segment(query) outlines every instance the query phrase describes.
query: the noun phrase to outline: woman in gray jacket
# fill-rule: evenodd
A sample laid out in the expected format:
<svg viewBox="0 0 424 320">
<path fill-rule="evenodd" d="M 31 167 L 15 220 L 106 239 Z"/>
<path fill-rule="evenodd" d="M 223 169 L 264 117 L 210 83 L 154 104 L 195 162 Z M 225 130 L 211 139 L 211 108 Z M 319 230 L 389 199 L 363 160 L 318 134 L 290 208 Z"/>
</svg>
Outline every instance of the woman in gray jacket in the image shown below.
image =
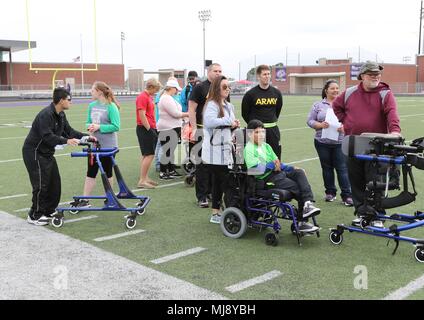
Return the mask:
<svg viewBox="0 0 424 320">
<path fill-rule="evenodd" d="M 223 193 L 227 179 L 228 171 L 228 166 L 233 163 L 232 152 L 232 137 L 231 130 L 240 126 L 240 121 L 235 119 L 234 106 L 227 101 L 230 91 L 230 87 L 228 81 L 224 76 L 220 76 L 212 82 L 205 107 L 203 117 L 204 134 L 202 146 L 202 161 L 207 165 L 212 177 L 212 216 L 210 220 L 211 223 L 220 223 L 220 209 Z"/>
</svg>

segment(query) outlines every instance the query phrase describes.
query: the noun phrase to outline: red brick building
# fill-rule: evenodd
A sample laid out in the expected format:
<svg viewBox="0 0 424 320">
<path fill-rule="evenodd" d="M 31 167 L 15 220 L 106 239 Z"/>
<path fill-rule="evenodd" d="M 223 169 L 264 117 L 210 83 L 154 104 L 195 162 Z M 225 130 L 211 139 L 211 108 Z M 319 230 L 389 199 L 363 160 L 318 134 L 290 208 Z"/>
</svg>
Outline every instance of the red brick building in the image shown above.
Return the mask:
<svg viewBox="0 0 424 320">
<path fill-rule="evenodd" d="M 285 67 L 284 77 L 278 77 L 276 67 L 273 68 L 272 77 L 273 84 L 286 94 L 320 94 L 323 86 L 328 79 L 336 79 L 340 84 L 341 90 L 359 83 L 356 77 L 359 68 L 361 64 L 352 63 L 351 59 L 347 60 L 334 60 L 320 59 L 317 65 L 311 66 L 291 66 Z M 388 83 L 395 93 L 422 93 L 421 87 L 424 82 L 424 56 L 417 56 L 416 65 L 408 64 L 399 64 L 381 63 L 384 67 L 382 81 Z"/>
<path fill-rule="evenodd" d="M 45 90 L 51 88 L 54 71 L 30 71 L 30 67 L 29 63 L 19 62 L 13 62 L 11 67 L 9 62 L 0 62 L 0 87 L 6 88 L 10 87 L 15 90 Z M 67 71 L 58 71 L 55 77 L 56 82 L 65 85 L 68 83 L 74 88 L 81 88 L 82 80 L 82 76 L 84 79 L 84 88 L 88 88 L 96 81 L 104 81 L 113 88 L 122 89 L 125 87 L 124 71 L 124 65 L 120 64 L 98 64 L 98 71 Z M 32 63 L 33 69 L 44 68 L 49 68 L 58 69 L 65 68 L 76 69 L 81 68 L 81 64 L 77 63 Z M 83 69 L 95 69 L 95 64 L 84 64 Z"/>
</svg>

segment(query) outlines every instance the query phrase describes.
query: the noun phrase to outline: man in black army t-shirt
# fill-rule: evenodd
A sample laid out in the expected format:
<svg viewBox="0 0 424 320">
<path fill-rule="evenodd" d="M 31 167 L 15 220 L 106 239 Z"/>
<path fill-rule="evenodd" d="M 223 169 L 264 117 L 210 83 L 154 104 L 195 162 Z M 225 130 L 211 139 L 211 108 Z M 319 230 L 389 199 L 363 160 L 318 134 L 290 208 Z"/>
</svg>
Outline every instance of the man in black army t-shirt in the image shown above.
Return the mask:
<svg viewBox="0 0 424 320">
<path fill-rule="evenodd" d="M 266 142 L 270 145 L 277 156 L 281 160 L 281 152 L 280 133 L 277 122 L 283 105 L 283 100 L 281 92 L 277 89 L 271 86 L 271 70 L 269 66 L 265 65 L 261 65 L 256 69 L 256 74 L 260 84 L 248 91 L 243 98 L 242 103 L 242 116 L 246 123 L 249 123 L 250 121 L 255 119 L 263 122 L 266 129 Z"/>
<path fill-rule="evenodd" d="M 207 100 L 207 98 L 210 86 L 213 80 L 222 75 L 222 69 L 220 65 L 216 63 L 209 65 L 208 70 L 207 79 L 194 87 L 189 99 L 189 114 L 190 124 L 192 129 L 194 141 L 191 141 L 189 145 L 190 155 L 195 144 L 197 146 L 194 150 L 196 163 L 195 179 L 196 198 L 197 196 L 198 204 L 201 208 L 209 208 L 208 198 L 207 198 L 210 191 L 210 175 L 205 165 L 201 163 L 201 149 L 203 133 L 202 131 L 203 125 L 203 109 Z"/>
</svg>

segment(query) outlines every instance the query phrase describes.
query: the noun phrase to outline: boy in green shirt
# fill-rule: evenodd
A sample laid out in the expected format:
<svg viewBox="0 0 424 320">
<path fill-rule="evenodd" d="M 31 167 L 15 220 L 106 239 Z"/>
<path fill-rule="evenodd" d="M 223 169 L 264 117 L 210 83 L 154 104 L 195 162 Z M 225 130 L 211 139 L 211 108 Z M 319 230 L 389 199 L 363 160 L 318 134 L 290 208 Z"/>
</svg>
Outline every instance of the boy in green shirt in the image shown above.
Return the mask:
<svg viewBox="0 0 424 320">
<path fill-rule="evenodd" d="M 303 209 L 301 213 L 303 220 L 319 214 L 321 210 L 313 205 L 314 201 L 312 190 L 305 173 L 303 169 L 289 166 L 281 163 L 276 155 L 270 145 L 264 142 L 265 138 L 265 131 L 263 123 L 258 120 L 253 120 L 249 122 L 247 129 L 250 131 L 249 136 L 250 141 L 246 145 L 244 151 L 244 159 L 250 175 L 255 175 L 257 180 L 263 180 L 266 186 L 270 186 L 274 189 L 282 189 L 291 192 L 299 205 L 299 212 L 302 207 Z M 305 232 L 313 232 L 318 230 L 318 227 L 302 221 L 299 226 L 300 231 Z"/>
</svg>

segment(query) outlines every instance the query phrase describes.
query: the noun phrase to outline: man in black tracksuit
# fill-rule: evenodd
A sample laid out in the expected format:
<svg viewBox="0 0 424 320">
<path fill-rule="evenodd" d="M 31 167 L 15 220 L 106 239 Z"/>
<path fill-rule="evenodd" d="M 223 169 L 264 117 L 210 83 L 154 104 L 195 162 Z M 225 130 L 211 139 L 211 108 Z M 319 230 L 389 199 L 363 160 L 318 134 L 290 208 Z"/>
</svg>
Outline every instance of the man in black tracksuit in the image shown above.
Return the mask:
<svg viewBox="0 0 424 320">
<path fill-rule="evenodd" d="M 64 111 L 69 109 L 71 102 L 71 98 L 69 92 L 64 88 L 58 88 L 54 90 L 53 99 L 53 103 L 39 112 L 34 121 L 31 129 L 24 143 L 22 150 L 24 163 L 27 169 L 32 187 L 32 205 L 28 215 L 27 221 L 32 224 L 37 225 L 44 225 L 48 224 L 48 219 L 55 211 L 59 203 L 61 194 L 61 181 L 56 160 L 54 156 L 56 145 L 62 145 L 67 144 L 73 146 L 78 145 L 82 136 L 88 136 L 71 128 L 66 118 Z"/>
<path fill-rule="evenodd" d="M 244 96 L 242 102 L 242 116 L 246 123 L 248 123 L 252 120 L 259 120 L 264 123 L 266 131 L 266 141 L 272 148 L 274 152 L 281 161 L 281 152 L 280 131 L 278 125 L 278 119 L 280 115 L 283 104 L 283 100 L 281 92 L 269 84 L 271 84 L 271 70 L 269 66 L 265 65 L 262 65 L 257 68 L 256 73 L 260 84 L 248 91 Z"/>
</svg>

